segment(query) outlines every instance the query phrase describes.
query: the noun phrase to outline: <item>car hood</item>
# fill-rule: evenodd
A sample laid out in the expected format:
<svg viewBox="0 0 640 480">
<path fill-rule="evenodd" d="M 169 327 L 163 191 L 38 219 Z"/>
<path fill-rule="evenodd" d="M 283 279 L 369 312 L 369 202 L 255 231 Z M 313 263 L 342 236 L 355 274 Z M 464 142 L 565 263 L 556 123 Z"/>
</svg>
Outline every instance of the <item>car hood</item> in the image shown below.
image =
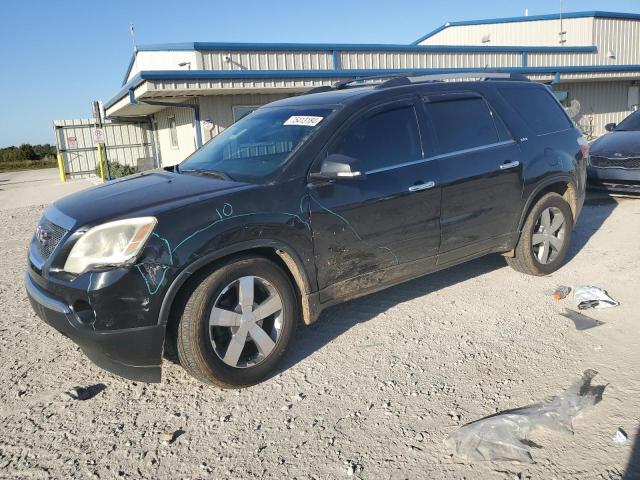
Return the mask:
<svg viewBox="0 0 640 480">
<path fill-rule="evenodd" d="M 618 153 L 621 157 L 640 156 L 640 132 L 636 131 L 614 131 L 601 137 L 592 143 L 590 150 L 591 155 L 606 156 L 613 156 Z"/>
<path fill-rule="evenodd" d="M 57 209 L 74 219 L 76 226 L 91 224 L 138 214 L 151 215 L 177 207 L 182 204 L 216 196 L 222 193 L 256 186 L 250 184 L 216 179 L 211 177 L 188 174 L 179 174 L 160 170 L 156 170 L 111 181 L 65 197 L 54 204 Z"/>
</svg>

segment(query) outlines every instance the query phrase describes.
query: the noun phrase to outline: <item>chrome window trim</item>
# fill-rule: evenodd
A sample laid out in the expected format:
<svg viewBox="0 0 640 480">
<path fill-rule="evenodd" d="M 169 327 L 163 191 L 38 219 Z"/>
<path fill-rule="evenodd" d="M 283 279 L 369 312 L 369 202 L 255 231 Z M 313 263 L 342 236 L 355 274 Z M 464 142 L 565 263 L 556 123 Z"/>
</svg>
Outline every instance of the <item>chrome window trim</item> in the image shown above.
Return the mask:
<svg viewBox="0 0 640 480">
<path fill-rule="evenodd" d="M 427 162 L 470 153 L 496 148 L 507 145 L 516 144 L 515 140 L 509 140 L 505 141 L 494 143 L 471 148 L 446 153 L 426 158 L 380 168 L 364 172 L 367 175 L 374 174 L 405 167 Z"/>
</svg>

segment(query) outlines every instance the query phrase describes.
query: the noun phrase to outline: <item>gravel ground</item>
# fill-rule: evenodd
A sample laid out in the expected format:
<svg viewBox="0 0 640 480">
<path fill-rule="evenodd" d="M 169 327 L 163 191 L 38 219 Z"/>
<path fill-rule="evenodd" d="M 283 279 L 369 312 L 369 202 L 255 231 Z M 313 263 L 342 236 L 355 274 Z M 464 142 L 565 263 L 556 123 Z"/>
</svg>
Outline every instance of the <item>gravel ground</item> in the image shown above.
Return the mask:
<svg viewBox="0 0 640 480">
<path fill-rule="evenodd" d="M 501 256 L 489 256 L 325 311 L 318 324 L 300 330 L 279 376 L 253 388 L 227 392 L 192 381 L 177 365 L 165 363 L 163 384 L 147 385 L 123 380 L 94 367 L 72 343 L 39 321 L 30 310 L 22 285 L 26 246 L 44 206 L 0 210 L 0 220 L 4 233 L 0 239 L 0 466 L 0 478 L 346 478 L 563 478 L 636 479 L 640 462 L 640 352 L 638 276 L 640 261 L 640 200 L 590 200 L 576 228 L 570 262 L 549 278 L 525 277 L 506 267 Z M 607 384 L 603 401 L 574 421 L 575 434 L 541 431 L 533 435 L 535 464 L 496 462 L 469 463 L 452 456 L 442 440 L 460 425 L 496 412 L 530 404 L 562 391 L 590 367 L 600 372 L 594 383 Z M 590 330 L 577 331 L 571 322 L 559 314 L 571 301 L 555 302 L 543 292 L 560 284 L 594 284 L 606 288 L 622 305 L 606 311 L 588 312 L 606 324 Z M 62 393 L 76 386 L 93 387 L 91 400 L 75 400 Z M 626 446 L 611 439 L 620 426 L 630 435 Z"/>
</svg>

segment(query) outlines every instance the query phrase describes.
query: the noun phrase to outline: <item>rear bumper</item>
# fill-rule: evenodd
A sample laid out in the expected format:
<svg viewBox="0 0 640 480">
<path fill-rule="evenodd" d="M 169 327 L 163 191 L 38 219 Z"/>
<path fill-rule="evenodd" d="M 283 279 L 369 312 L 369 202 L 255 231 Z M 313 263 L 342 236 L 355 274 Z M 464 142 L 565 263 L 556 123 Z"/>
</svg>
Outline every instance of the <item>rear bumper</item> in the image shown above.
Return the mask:
<svg viewBox="0 0 640 480">
<path fill-rule="evenodd" d="M 166 326 L 159 325 L 126 329 L 97 331 L 80 319 L 66 303 L 50 295 L 35 284 L 27 271 L 24 278 L 26 290 L 33 309 L 43 321 L 76 343 L 93 363 L 110 372 L 131 380 L 146 382 L 160 382 L 162 355 Z"/>
</svg>

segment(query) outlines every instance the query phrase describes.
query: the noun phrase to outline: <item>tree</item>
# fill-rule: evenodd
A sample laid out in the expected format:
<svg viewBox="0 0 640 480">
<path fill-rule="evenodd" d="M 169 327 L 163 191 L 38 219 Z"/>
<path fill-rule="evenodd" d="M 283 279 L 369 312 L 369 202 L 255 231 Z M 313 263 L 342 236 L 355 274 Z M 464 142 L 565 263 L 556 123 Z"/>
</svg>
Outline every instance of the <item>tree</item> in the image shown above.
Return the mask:
<svg viewBox="0 0 640 480">
<path fill-rule="evenodd" d="M 28 144 L 22 144 L 19 148 L 20 157 L 25 160 L 35 160 L 39 158 L 32 145 Z"/>
</svg>

